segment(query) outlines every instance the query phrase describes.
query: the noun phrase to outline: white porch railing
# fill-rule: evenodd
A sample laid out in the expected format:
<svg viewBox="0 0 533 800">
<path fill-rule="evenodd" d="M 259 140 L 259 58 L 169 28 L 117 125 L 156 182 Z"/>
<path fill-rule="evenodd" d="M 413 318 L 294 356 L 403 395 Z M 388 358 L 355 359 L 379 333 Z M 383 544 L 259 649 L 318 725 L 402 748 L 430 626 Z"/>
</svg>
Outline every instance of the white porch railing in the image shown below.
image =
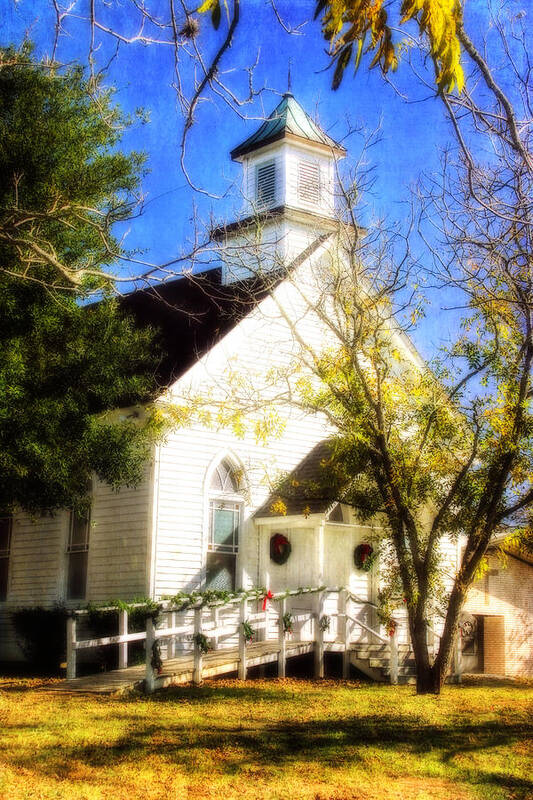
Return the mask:
<svg viewBox="0 0 533 800">
<path fill-rule="evenodd" d="M 118 611 L 118 634 L 99 638 L 77 639 L 77 622 L 90 611 L 75 610 L 67 620 L 67 680 L 76 677 L 78 651 L 104 646 L 119 645 L 119 669 L 128 667 L 128 646 L 130 642 L 145 641 L 145 686 L 149 693 L 157 684 L 159 655 L 164 669 L 165 662 L 182 655 L 192 656 L 194 684 L 201 683 L 204 664 L 203 644 L 208 641 L 210 651 L 238 650 L 238 677 L 245 680 L 247 673 L 247 648 L 246 627 L 252 627 L 258 642 L 270 642 L 277 647 L 278 676 L 285 677 L 287 650 L 286 614 L 289 613 L 292 627 L 291 642 L 311 643 L 314 651 L 315 677 L 324 677 L 324 649 L 333 649 L 343 654 L 343 676 L 348 677 L 351 647 L 356 643 L 375 640 L 390 647 L 390 683 L 398 683 L 398 629 L 389 637 L 368 622 L 368 610 L 376 607 L 373 603 L 358 597 L 345 588 L 317 587 L 279 593 L 268 599 L 263 610 L 262 600 L 245 593 L 228 601 L 205 604 L 200 601 L 184 608 L 162 602 L 155 616 L 147 614 L 145 631 L 128 632 L 128 611 L 112 607 L 98 611 Z M 307 608 L 301 606 L 307 597 L 311 602 Z"/>
</svg>

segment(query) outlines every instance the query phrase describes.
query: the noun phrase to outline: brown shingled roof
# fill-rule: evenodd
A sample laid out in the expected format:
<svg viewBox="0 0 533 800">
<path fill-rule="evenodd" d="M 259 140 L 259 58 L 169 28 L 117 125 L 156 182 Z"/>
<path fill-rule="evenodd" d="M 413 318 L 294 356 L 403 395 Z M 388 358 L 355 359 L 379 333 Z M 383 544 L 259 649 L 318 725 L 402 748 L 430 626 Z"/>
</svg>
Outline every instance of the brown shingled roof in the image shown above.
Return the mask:
<svg viewBox="0 0 533 800">
<path fill-rule="evenodd" d="M 149 326 L 158 332 L 156 340 L 161 352 L 160 360 L 156 368 L 156 379 L 161 388 L 167 387 L 184 373 L 250 312 L 267 293 L 267 289 L 255 278 L 224 285 L 221 280 L 221 268 L 215 268 L 200 274 L 182 277 L 144 289 L 137 290 L 121 298 L 120 304 L 124 311 L 133 315 L 139 327 L 144 328 Z"/>
<path fill-rule="evenodd" d="M 262 506 L 255 512 L 254 517 L 282 517 L 279 512 L 272 511 L 272 505 L 281 498 L 286 508 L 286 516 L 295 515 L 325 513 L 338 498 L 333 488 L 337 482 L 333 480 L 328 480 L 328 462 L 331 456 L 331 445 L 330 440 L 323 440 L 318 443 L 285 479 L 281 483 Z"/>
</svg>

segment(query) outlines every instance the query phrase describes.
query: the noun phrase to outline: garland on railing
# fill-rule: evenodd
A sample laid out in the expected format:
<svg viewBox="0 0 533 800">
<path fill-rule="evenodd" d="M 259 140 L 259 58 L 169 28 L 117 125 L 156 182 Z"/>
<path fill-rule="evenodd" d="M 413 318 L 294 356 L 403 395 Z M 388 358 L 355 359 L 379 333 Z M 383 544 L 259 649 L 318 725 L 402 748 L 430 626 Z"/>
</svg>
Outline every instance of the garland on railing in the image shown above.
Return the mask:
<svg viewBox="0 0 533 800">
<path fill-rule="evenodd" d="M 101 603 L 88 603 L 82 610 L 86 611 L 92 620 L 103 619 L 106 615 L 120 611 L 126 611 L 128 616 L 139 615 L 143 614 L 147 616 L 157 617 L 161 609 L 161 604 L 158 602 L 146 597 L 140 597 L 128 602 L 121 600 L 112 600 Z"/>
<path fill-rule="evenodd" d="M 183 611 L 192 606 L 201 608 L 221 603 L 224 604 L 243 599 L 263 600 L 267 590 L 263 587 L 257 587 L 249 590 L 242 589 L 234 591 L 216 590 L 194 591 L 187 593 L 181 591 L 174 595 L 164 597 L 163 600 L 168 603 L 177 607 L 177 611 Z"/>
<path fill-rule="evenodd" d="M 240 589 L 235 591 L 213 590 L 183 592 L 163 597 L 159 602 L 145 597 L 128 602 L 121 600 L 112 600 L 97 604 L 89 603 L 85 606 L 78 609 L 96 617 L 123 610 L 133 615 L 143 613 L 147 616 L 151 616 L 156 622 L 161 612 L 172 611 L 184 611 L 191 607 L 202 608 L 220 604 L 224 604 L 243 599 L 261 601 L 266 609 L 266 600 L 278 601 L 285 598 L 324 591 L 328 588 L 324 585 L 317 587 L 299 587 L 295 590 L 287 590 L 274 595 L 263 587 L 254 587 L 248 590 Z M 72 609 L 69 613 L 73 613 L 76 609 Z M 345 587 L 339 587 L 339 591 Z"/>
<path fill-rule="evenodd" d="M 234 601 L 246 599 L 265 602 L 265 598 L 277 601 L 284 598 L 326 590 L 326 586 L 319 587 L 299 587 L 295 590 L 288 590 L 275 596 L 263 587 L 255 587 L 247 590 L 241 589 L 234 591 L 216 590 L 194 591 L 189 593 L 181 592 L 171 596 L 164 597 L 158 607 L 162 609 L 162 602 L 177 606 L 176 611 L 183 611 L 192 606 L 203 608 L 222 603 L 226 604 Z"/>
</svg>

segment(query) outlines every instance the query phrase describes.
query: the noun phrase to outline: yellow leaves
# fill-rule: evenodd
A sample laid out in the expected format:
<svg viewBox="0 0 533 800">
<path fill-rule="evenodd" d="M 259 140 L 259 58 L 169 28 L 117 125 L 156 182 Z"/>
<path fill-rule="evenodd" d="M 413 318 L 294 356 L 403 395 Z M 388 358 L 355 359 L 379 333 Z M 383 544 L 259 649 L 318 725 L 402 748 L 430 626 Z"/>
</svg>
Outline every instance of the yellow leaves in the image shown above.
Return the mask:
<svg viewBox="0 0 533 800">
<path fill-rule="evenodd" d="M 388 16 L 383 0 L 318 0 L 315 16 L 323 12 L 322 25 L 324 36 L 330 43 L 330 53 L 336 63 L 333 81 L 334 90 L 340 85 L 346 68 L 352 58 L 356 70 L 363 52 L 375 51 L 370 68 L 379 64 L 383 73 L 397 69 L 399 56 L 404 48 L 401 42 L 396 46 L 392 40 L 392 29 L 388 22 Z M 464 85 L 464 76 L 461 64 L 461 51 L 457 31 L 457 26 L 462 14 L 461 0 L 403 0 L 400 9 L 400 24 L 406 24 L 414 19 L 418 24 L 420 33 L 427 37 L 436 72 L 436 82 L 440 91 L 451 92 L 456 87 L 460 94 Z"/>
<path fill-rule="evenodd" d="M 478 581 L 486 574 L 489 569 L 489 563 L 487 557 L 483 556 L 478 565 L 474 574 L 474 581 Z"/>
<path fill-rule="evenodd" d="M 205 0 L 205 2 L 197 9 L 198 13 L 204 13 L 210 10 L 216 5 L 218 4 L 219 0 Z"/>
<path fill-rule="evenodd" d="M 284 516 L 288 515 L 287 514 L 287 507 L 285 503 L 281 498 L 277 498 L 270 506 L 270 511 L 272 514 L 276 514 Z"/>
</svg>

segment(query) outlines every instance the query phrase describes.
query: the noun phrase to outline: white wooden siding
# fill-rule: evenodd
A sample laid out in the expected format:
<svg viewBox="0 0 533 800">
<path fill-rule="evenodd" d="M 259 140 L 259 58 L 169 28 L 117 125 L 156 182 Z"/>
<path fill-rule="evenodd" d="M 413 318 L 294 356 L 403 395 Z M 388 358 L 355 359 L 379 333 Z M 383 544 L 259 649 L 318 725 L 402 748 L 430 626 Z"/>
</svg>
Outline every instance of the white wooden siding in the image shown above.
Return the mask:
<svg viewBox="0 0 533 800">
<path fill-rule="evenodd" d="M 276 172 L 276 191 L 274 199 L 268 206 L 272 208 L 278 205 L 284 205 L 309 211 L 331 218 L 334 214 L 334 157 L 309 144 L 290 142 L 282 140 L 252 153 L 244 159 L 243 166 L 244 171 L 243 186 L 245 205 L 245 214 L 258 209 L 256 171 L 258 166 L 274 161 Z M 318 203 L 303 199 L 298 192 L 298 165 L 300 161 L 310 162 L 318 166 L 320 174 L 320 199 Z"/>
</svg>

